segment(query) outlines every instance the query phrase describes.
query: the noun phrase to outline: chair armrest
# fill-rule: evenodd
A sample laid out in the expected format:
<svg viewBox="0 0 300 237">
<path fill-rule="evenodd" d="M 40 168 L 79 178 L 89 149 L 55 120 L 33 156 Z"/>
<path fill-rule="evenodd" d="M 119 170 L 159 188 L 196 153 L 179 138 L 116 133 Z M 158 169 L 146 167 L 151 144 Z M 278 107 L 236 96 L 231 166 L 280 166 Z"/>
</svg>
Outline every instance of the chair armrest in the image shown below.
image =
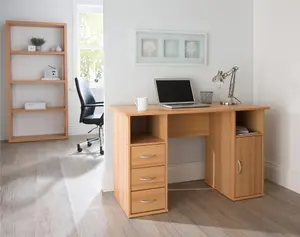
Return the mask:
<svg viewBox="0 0 300 237">
<path fill-rule="evenodd" d="M 104 104 L 87 104 L 83 107 L 104 107 Z"/>
<path fill-rule="evenodd" d="M 95 104 L 104 104 L 104 102 L 95 102 Z"/>
</svg>

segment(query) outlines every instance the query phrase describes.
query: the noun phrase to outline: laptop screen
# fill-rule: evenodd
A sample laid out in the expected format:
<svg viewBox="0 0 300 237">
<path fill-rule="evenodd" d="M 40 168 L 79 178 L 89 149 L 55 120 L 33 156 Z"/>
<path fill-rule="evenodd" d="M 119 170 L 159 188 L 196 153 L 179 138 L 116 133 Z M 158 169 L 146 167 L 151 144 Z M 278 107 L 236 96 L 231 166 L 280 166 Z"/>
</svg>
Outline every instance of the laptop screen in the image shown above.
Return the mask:
<svg viewBox="0 0 300 237">
<path fill-rule="evenodd" d="M 194 102 L 194 99 L 192 90 L 190 80 L 186 79 L 173 80 L 161 79 L 156 79 L 155 82 L 156 82 L 157 92 L 158 93 L 159 103 L 177 103 L 190 102 Z"/>
</svg>

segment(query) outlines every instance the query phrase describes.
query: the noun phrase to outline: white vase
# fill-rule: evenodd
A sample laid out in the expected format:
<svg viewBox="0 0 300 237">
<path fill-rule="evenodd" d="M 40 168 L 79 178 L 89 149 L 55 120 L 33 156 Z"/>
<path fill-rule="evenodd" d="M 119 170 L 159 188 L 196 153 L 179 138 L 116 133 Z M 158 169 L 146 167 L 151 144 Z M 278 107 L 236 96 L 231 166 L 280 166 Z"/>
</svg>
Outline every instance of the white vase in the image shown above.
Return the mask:
<svg viewBox="0 0 300 237">
<path fill-rule="evenodd" d="M 61 52 L 62 50 L 62 48 L 58 45 L 56 48 L 57 53 L 58 52 Z"/>
</svg>

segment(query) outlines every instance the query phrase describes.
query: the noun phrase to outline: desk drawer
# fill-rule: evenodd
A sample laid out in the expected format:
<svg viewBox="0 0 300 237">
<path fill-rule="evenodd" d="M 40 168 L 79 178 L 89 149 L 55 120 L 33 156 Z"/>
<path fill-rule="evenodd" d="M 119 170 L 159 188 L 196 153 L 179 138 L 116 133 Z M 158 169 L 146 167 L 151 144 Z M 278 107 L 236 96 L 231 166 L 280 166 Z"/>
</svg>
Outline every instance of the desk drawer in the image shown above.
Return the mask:
<svg viewBox="0 0 300 237">
<path fill-rule="evenodd" d="M 163 144 L 159 144 L 161 145 L 140 146 L 131 148 L 131 168 L 139 168 L 153 166 L 165 165 L 166 154 L 165 149 L 165 145 Z"/>
<path fill-rule="evenodd" d="M 165 209 L 166 207 L 166 195 L 165 188 L 158 188 L 160 189 L 155 189 L 142 191 L 132 192 L 131 197 L 131 210 L 132 214 L 145 212 L 158 210 Z"/>
<path fill-rule="evenodd" d="M 166 173 L 165 170 L 165 166 L 161 166 L 159 167 L 155 167 L 136 169 L 134 169 L 130 172 L 132 172 L 131 177 L 131 190 L 134 191 L 146 189 L 156 188 L 165 187 L 165 177 Z"/>
</svg>

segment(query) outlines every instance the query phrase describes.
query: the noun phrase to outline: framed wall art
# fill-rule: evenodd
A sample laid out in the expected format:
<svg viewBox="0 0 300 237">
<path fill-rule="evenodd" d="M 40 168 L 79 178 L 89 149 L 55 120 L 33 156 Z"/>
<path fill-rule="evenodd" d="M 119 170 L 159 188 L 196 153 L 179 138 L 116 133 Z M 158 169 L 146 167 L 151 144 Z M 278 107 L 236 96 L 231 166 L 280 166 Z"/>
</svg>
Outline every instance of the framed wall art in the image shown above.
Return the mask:
<svg viewBox="0 0 300 237">
<path fill-rule="evenodd" d="M 185 65 L 207 65 L 207 33 L 191 33 L 181 32 L 159 31 L 142 30 L 136 32 L 136 64 L 162 64 Z"/>
</svg>

